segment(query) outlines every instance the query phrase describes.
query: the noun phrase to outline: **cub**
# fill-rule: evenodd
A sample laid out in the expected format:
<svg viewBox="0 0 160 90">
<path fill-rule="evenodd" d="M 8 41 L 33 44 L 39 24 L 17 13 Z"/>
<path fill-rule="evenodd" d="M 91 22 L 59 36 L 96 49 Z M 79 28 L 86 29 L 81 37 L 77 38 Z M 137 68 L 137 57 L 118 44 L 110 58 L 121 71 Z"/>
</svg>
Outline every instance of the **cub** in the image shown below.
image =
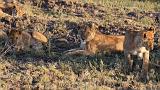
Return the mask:
<svg viewBox="0 0 160 90">
<path fill-rule="evenodd" d="M 81 37 L 84 40 L 81 40 L 81 45 L 82 43 L 81 48 L 84 49 L 79 51 L 79 52 L 76 50 L 74 50 L 74 52 L 71 50 L 69 50 L 73 52 L 68 52 L 67 55 L 70 54 L 78 53 L 80 52 L 81 54 L 88 55 L 93 55 L 99 52 L 105 52 L 103 51 L 112 52 L 122 52 L 123 50 L 123 45 L 125 37 L 124 35 L 117 36 L 113 35 L 107 35 L 100 33 L 102 32 L 97 31 L 97 26 L 94 24 L 91 25 L 86 27 L 84 31 L 80 32 L 79 33 Z"/>
<path fill-rule="evenodd" d="M 47 38 L 41 33 L 36 31 L 30 32 L 23 31 L 11 29 L 13 30 L 9 31 L 8 35 L 10 42 L 11 40 L 11 45 L 13 45 L 18 53 L 20 50 L 29 50 L 33 45 L 33 43 L 34 45 L 37 40 L 37 42 L 46 43 L 47 42 Z"/>
<path fill-rule="evenodd" d="M 144 78 L 147 78 L 148 69 L 149 61 L 149 51 L 152 50 L 153 50 L 154 44 L 154 36 L 155 30 L 153 28 L 149 28 L 149 29 L 145 31 L 146 30 L 140 31 L 126 31 L 125 36 L 124 47 L 123 45 L 124 49 L 124 54 L 126 62 L 127 70 L 126 70 L 127 72 L 132 71 L 135 67 L 135 63 L 137 63 L 133 60 L 132 59 L 131 55 L 137 55 L 138 57 L 138 59 L 143 59 L 143 65 L 142 67 L 143 71 L 142 69 L 143 73 L 142 73 L 144 76 Z"/>
</svg>

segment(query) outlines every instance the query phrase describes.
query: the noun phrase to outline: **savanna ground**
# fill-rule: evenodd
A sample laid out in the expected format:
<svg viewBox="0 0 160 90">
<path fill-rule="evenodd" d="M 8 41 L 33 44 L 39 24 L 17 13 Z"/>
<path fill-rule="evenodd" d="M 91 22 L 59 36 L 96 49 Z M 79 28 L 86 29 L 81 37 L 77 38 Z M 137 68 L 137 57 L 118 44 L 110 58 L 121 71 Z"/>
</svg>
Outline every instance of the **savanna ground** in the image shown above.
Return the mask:
<svg viewBox="0 0 160 90">
<path fill-rule="evenodd" d="M 55 3 L 51 0 L 49 0 L 46 4 L 45 0 L 42 2 L 38 0 L 31 1 L 31 3 L 26 3 L 22 0 L 21 2 L 25 12 L 27 15 L 17 20 L 16 28 L 22 28 L 27 31 L 31 29 L 36 30 L 42 32 L 46 35 L 49 40 L 47 44 L 43 46 L 45 48 L 36 50 L 34 49 L 30 52 L 25 52 L 17 54 L 10 51 L 4 56 L 0 60 L 0 90 L 16 89 L 37 90 L 37 89 L 62 90 L 100 90 L 159 90 L 160 88 L 160 49 L 157 48 L 158 42 L 157 38 L 155 40 L 155 49 L 151 51 L 150 58 L 151 63 L 157 64 L 155 66 L 150 64 L 149 77 L 149 82 L 144 82 L 139 79 L 140 73 L 139 71 L 134 72 L 129 75 L 125 75 L 123 72 L 124 58 L 123 53 L 118 54 L 114 54 L 96 55 L 92 57 L 78 56 L 64 56 L 63 51 L 74 48 L 79 47 L 79 37 L 76 36 L 79 29 L 79 23 L 84 23 L 90 21 L 98 23 L 100 31 L 105 34 L 111 34 L 113 35 L 124 34 L 126 29 L 140 29 L 144 26 L 151 26 L 156 27 L 157 34 L 154 36 L 159 38 L 159 34 L 160 10 L 160 2 L 152 0 L 150 1 L 145 0 L 141 1 L 135 0 L 93 0 L 93 4 L 89 4 L 92 2 L 85 0 L 81 0 L 84 2 L 80 2 L 67 5 L 63 5 L 60 1 Z M 3 48 L 3 40 L 1 40 L 1 48 Z M 65 39 L 67 43 L 62 42 Z M 41 45 L 37 46 L 43 47 Z"/>
</svg>

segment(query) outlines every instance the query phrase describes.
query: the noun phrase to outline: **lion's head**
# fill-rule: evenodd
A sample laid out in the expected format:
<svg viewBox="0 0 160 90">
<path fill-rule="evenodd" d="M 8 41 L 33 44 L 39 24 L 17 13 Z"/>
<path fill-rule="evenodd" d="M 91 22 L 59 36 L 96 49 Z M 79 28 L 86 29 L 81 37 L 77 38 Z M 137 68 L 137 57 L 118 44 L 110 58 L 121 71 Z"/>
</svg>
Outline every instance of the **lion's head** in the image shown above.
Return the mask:
<svg viewBox="0 0 160 90">
<path fill-rule="evenodd" d="M 13 29 L 9 31 L 7 35 L 9 39 L 9 41 L 12 47 L 13 45 L 14 47 L 14 48 L 17 52 L 21 51 L 19 50 L 23 48 L 23 47 L 22 43 L 23 45 L 22 40 L 23 42 L 22 35 L 22 31 L 17 30 Z"/>
<path fill-rule="evenodd" d="M 143 39 L 145 43 L 146 44 L 148 49 L 153 50 L 154 46 L 154 37 L 155 29 L 151 27 L 148 29 L 148 30 L 143 32 Z"/>
<path fill-rule="evenodd" d="M 97 28 L 97 24 L 96 26 L 95 23 L 89 23 L 83 26 L 83 31 L 82 29 L 79 33 L 82 39 L 86 41 L 88 41 L 92 40 L 95 36 Z"/>
<path fill-rule="evenodd" d="M 8 34 L 8 36 L 11 41 L 11 43 L 18 44 L 19 41 L 22 40 L 22 31 L 16 30 L 10 30 Z"/>
<path fill-rule="evenodd" d="M 132 49 L 142 47 L 144 47 L 148 50 L 153 50 L 154 46 L 154 36 L 155 30 L 152 28 L 146 28 L 146 29 L 139 31 L 134 30 L 136 31 L 126 31 L 125 38 L 125 42 L 124 43 L 125 47 L 129 47 L 126 49 Z"/>
</svg>

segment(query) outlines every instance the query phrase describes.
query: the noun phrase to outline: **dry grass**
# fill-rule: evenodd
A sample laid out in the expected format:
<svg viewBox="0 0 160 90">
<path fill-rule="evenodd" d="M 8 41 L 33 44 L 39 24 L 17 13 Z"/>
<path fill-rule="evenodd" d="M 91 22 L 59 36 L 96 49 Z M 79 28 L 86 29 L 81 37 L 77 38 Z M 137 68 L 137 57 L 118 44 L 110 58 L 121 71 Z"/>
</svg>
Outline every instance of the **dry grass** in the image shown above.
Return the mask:
<svg viewBox="0 0 160 90">
<path fill-rule="evenodd" d="M 49 53 L 43 52 L 34 52 L 34 49 L 30 54 L 26 53 L 20 57 L 20 55 L 10 54 L 6 55 L 6 57 L 0 59 L 0 90 L 17 89 L 21 88 L 27 90 L 36 89 L 67 90 L 121 90 L 126 89 L 126 90 L 130 89 L 137 90 L 160 90 L 160 75 L 159 68 L 151 68 L 149 72 L 150 77 L 150 81 L 147 83 L 142 82 L 144 81 L 139 81 L 139 77 L 140 73 L 138 72 L 134 72 L 130 75 L 125 75 L 123 72 L 123 64 L 124 60 L 123 54 L 105 55 L 99 55 L 92 57 L 86 57 L 82 56 L 78 57 L 71 57 L 65 56 L 61 53 L 55 52 L 50 48 Z M 60 29 L 65 31 L 63 25 L 65 21 L 75 22 L 78 23 L 82 21 L 82 20 L 86 21 L 90 20 L 98 23 L 98 24 L 106 26 L 111 23 L 114 24 L 119 24 L 116 26 L 121 26 L 125 25 L 123 20 L 127 19 L 126 14 L 130 12 L 135 12 L 139 14 L 142 11 L 149 12 L 153 12 L 160 11 L 160 4 L 158 3 L 147 1 L 144 2 L 136 0 L 93 0 L 94 4 L 103 4 L 104 8 L 107 13 L 105 19 L 101 20 L 96 18 L 87 18 L 77 17 L 72 15 L 58 14 L 53 13 L 49 11 L 44 11 L 43 9 L 36 6 L 32 6 L 29 4 L 24 5 L 25 12 L 30 16 L 35 16 L 40 19 L 47 20 L 59 21 L 61 25 L 59 32 L 61 32 Z M 145 16 L 144 18 L 140 19 L 133 19 L 136 24 L 141 25 L 151 25 L 155 24 L 153 19 Z M 160 59 L 159 54 L 160 56 L 160 51 L 159 50 L 151 53 L 152 58 L 151 59 L 152 62 L 158 62 Z M 45 32 L 45 25 L 38 25 L 34 27 L 39 31 Z M 87 2 L 91 2 L 92 0 L 83 0 Z M 50 47 L 52 43 L 50 43 L 49 46 Z"/>
</svg>

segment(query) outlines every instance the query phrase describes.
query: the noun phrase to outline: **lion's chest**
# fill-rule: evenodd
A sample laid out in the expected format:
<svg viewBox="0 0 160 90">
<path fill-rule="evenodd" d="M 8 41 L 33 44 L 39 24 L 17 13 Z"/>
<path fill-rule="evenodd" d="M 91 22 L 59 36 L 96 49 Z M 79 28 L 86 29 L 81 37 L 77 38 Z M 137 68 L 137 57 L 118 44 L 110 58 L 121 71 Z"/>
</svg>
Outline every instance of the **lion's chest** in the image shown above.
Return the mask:
<svg viewBox="0 0 160 90">
<path fill-rule="evenodd" d="M 147 47 L 139 47 L 141 48 L 137 48 L 135 49 L 130 51 L 131 54 L 134 55 L 138 55 L 138 57 L 143 58 L 143 53 L 150 52 L 145 48 Z"/>
</svg>

